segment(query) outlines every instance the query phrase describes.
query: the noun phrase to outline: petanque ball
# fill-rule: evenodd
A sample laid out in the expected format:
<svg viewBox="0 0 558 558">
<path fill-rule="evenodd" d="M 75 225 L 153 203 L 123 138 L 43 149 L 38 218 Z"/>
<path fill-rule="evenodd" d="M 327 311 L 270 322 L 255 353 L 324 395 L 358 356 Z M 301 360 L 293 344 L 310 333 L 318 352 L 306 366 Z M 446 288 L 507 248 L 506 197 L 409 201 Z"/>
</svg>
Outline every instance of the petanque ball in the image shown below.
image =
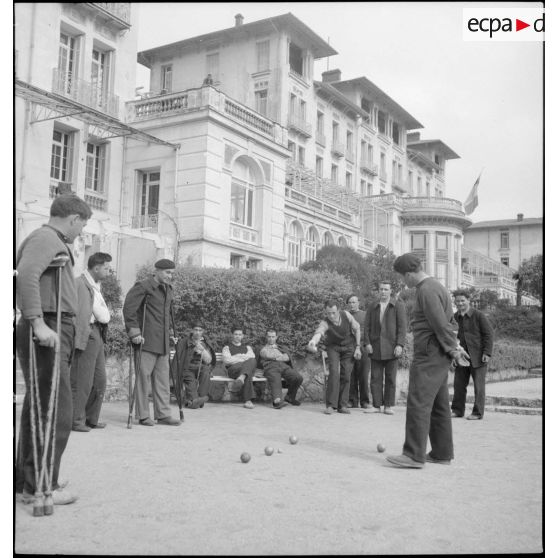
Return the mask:
<svg viewBox="0 0 558 558">
<path fill-rule="evenodd" d="M 385 451 L 386 448 L 385 447 L 382 443 L 378 443 L 377 446 L 377 451 L 381 453 Z"/>
<path fill-rule="evenodd" d="M 273 453 L 274 452 L 274 448 L 270 446 L 266 446 L 268 447 L 265 447 L 264 451 L 267 456 L 271 456 Z"/>
<path fill-rule="evenodd" d="M 240 458 L 243 463 L 247 463 L 250 461 L 251 457 L 249 453 L 245 452 L 243 452 L 240 457 Z"/>
<path fill-rule="evenodd" d="M 297 436 L 293 435 L 292 434 L 289 438 L 289 442 L 294 445 L 295 444 L 297 444 L 298 440 Z"/>
</svg>

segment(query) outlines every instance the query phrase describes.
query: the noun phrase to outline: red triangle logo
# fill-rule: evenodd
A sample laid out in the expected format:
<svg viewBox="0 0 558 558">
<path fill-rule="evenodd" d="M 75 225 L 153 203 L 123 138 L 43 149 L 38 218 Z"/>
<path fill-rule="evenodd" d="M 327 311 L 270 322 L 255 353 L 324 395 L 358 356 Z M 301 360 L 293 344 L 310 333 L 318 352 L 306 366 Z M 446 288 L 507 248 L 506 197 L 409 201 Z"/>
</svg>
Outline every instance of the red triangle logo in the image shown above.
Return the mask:
<svg viewBox="0 0 558 558">
<path fill-rule="evenodd" d="M 522 21 L 523 20 L 516 19 L 516 31 L 519 31 L 526 28 L 530 26 L 531 25 Z"/>
</svg>

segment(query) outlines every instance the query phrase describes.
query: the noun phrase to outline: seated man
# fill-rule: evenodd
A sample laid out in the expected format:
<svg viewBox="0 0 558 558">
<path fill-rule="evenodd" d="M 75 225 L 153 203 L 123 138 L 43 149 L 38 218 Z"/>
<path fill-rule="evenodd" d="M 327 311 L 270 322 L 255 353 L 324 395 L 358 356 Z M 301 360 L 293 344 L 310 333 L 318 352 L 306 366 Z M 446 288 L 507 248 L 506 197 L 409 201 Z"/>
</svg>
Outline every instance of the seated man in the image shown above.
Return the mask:
<svg viewBox="0 0 558 558">
<path fill-rule="evenodd" d="M 264 374 L 268 381 L 271 390 L 273 401 L 273 408 L 280 409 L 288 403 L 296 406 L 300 405 L 300 401 L 296 400 L 296 394 L 303 380 L 301 374 L 293 369 L 291 359 L 288 350 L 285 346 L 277 344 L 277 332 L 273 329 L 269 329 L 266 333 L 266 344 L 261 350 L 259 354 L 260 359 L 263 366 Z M 286 382 L 288 390 L 284 400 L 282 398 L 282 378 Z"/>
<path fill-rule="evenodd" d="M 171 375 L 178 382 L 181 374 L 184 388 L 184 394 L 183 399 L 187 407 L 193 409 L 202 408 L 209 398 L 210 372 L 216 362 L 215 351 L 203 336 L 204 328 L 198 321 L 194 325 L 191 335 L 180 339 L 176 347 L 176 353 L 171 365 Z"/>
<path fill-rule="evenodd" d="M 244 334 L 241 327 L 234 326 L 231 329 L 232 337 L 232 341 L 229 345 L 225 345 L 222 350 L 223 362 L 229 377 L 237 380 L 237 382 L 242 384 L 242 396 L 245 408 L 250 409 L 255 408 L 252 400 L 255 396 L 252 381 L 256 368 L 256 360 L 254 352 L 250 346 L 242 343 Z"/>
</svg>

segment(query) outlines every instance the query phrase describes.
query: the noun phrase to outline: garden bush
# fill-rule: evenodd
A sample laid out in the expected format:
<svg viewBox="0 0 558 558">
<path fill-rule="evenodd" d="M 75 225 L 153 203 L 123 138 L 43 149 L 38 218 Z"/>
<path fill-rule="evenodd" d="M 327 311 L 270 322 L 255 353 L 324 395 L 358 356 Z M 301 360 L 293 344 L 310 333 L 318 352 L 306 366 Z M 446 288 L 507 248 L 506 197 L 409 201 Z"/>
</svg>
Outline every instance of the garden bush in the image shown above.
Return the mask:
<svg viewBox="0 0 558 558">
<path fill-rule="evenodd" d="M 537 343 L 521 343 L 514 340 L 507 340 L 497 340 L 494 344 L 493 353 L 488 367 L 489 371 L 494 370 L 499 371 L 513 369 L 530 369 L 542 365 L 542 345 Z"/>
<path fill-rule="evenodd" d="M 522 341 L 531 341 L 542 342 L 543 338 L 542 321 L 542 314 L 539 309 L 527 307 L 499 307 L 487 314 L 488 319 L 493 327 L 498 338 L 516 339 Z"/>
<path fill-rule="evenodd" d="M 351 284 L 346 278 L 334 272 L 267 271 L 205 268 L 190 266 L 179 266 L 176 270 L 173 285 L 177 335 L 181 336 L 189 332 L 194 322 L 199 320 L 205 325 L 207 339 L 219 350 L 230 340 L 230 329 L 234 324 L 243 328 L 246 342 L 255 346 L 265 344 L 265 332 L 268 327 L 276 328 L 280 342 L 290 346 L 294 353 L 301 356 L 318 323 L 324 317 L 324 302 L 329 299 L 336 299 L 342 307 L 346 298 L 352 291 Z M 151 268 L 145 267 L 138 271 L 138 278 L 146 278 L 151 272 Z"/>
</svg>

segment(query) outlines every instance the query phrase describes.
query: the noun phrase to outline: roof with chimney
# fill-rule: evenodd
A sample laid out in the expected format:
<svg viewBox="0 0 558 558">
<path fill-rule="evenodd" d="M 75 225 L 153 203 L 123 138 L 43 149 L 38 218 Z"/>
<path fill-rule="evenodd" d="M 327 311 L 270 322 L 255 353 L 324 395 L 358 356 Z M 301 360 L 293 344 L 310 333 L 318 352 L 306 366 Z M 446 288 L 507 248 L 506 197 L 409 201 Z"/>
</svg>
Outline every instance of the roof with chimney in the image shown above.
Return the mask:
<svg viewBox="0 0 558 558">
<path fill-rule="evenodd" d="M 248 23 L 243 23 L 243 17 L 238 13 L 236 17 L 236 26 L 183 40 L 138 52 L 137 61 L 150 69 L 154 59 L 170 51 L 175 53 L 177 49 L 187 49 L 201 46 L 206 47 L 217 46 L 220 41 L 236 39 L 262 32 L 275 32 L 279 29 L 287 29 L 298 33 L 306 38 L 310 44 L 310 49 L 316 59 L 339 54 L 332 47 L 305 24 L 290 12 L 284 14 Z"/>
<path fill-rule="evenodd" d="M 355 85 L 370 95 L 372 101 L 382 104 L 401 122 L 404 124 L 407 130 L 411 130 L 423 128 L 424 126 L 394 100 L 376 85 L 367 78 L 363 76 L 351 79 L 335 81 L 329 82 L 332 86 L 342 91 L 347 89 Z"/>
<path fill-rule="evenodd" d="M 356 116 L 368 117 L 368 113 L 345 96 L 345 95 L 328 83 L 319 81 L 314 81 L 314 87 L 317 93 L 324 97 L 326 97 L 348 109 Z"/>
<path fill-rule="evenodd" d="M 471 225 L 467 230 L 475 229 L 490 228 L 498 228 L 514 226 L 536 226 L 540 225 L 542 228 L 543 221 L 543 217 L 537 218 L 523 218 L 520 213 L 517 219 L 494 220 L 488 221 L 480 221 Z M 521 216 L 521 219 L 518 218 L 520 214 Z"/>
</svg>

